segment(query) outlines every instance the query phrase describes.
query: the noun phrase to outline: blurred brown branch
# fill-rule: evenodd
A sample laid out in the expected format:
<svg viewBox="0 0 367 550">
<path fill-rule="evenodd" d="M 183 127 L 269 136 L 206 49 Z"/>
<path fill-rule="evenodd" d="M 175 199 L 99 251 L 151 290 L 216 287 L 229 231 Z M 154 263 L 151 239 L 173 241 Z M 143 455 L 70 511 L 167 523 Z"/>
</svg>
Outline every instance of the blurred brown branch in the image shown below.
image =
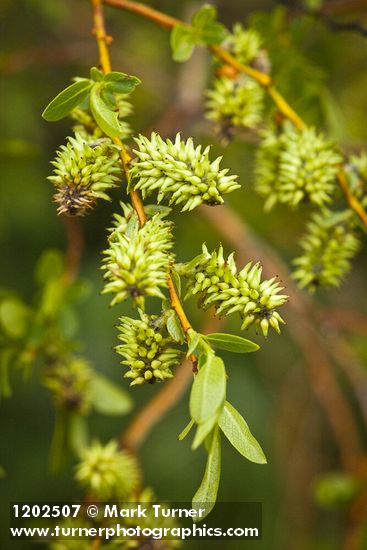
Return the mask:
<svg viewBox="0 0 367 550">
<path fill-rule="evenodd" d="M 77 277 L 84 248 L 84 239 L 80 219 L 75 217 L 62 216 L 66 231 L 67 241 L 65 268 L 64 276 L 66 282 L 70 284 Z"/>
</svg>

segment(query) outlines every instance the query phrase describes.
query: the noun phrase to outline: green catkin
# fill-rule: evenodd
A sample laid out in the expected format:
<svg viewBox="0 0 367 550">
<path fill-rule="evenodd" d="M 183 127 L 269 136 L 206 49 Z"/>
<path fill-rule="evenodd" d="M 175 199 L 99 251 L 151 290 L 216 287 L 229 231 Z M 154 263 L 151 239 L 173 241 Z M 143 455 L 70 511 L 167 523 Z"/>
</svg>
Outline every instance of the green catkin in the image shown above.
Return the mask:
<svg viewBox="0 0 367 550">
<path fill-rule="evenodd" d="M 203 253 L 188 264 L 180 266 L 180 272 L 188 278 L 187 296 L 199 295 L 199 305 L 204 309 L 214 306 L 218 315 L 227 315 L 238 311 L 243 321 L 241 328 L 246 329 L 253 325 L 260 328 L 266 337 L 270 326 L 279 333 L 280 331 L 279 323 L 285 323 L 276 309 L 287 301 L 288 297 L 279 293 L 282 289 L 275 277 L 269 280 L 261 280 L 262 268 L 259 263 L 254 264 L 250 262 L 238 273 L 233 252 L 226 260 L 223 255 L 223 249 L 220 245 L 218 252 L 209 253 L 205 245 L 203 245 Z"/>
<path fill-rule="evenodd" d="M 332 212 L 326 208 L 313 215 L 307 226 L 307 232 L 300 243 L 304 253 L 294 260 L 295 269 L 293 277 L 301 288 L 306 288 L 312 293 L 319 287 L 338 287 L 347 273 L 351 268 L 351 261 L 359 251 L 360 243 L 358 238 L 353 229 L 354 225 L 353 215 L 350 211 Z"/>
<path fill-rule="evenodd" d="M 150 139 L 141 136 L 135 140 L 139 148 L 135 152 L 137 157 L 133 162 L 130 172 L 131 176 L 131 188 L 141 191 L 143 198 L 157 192 L 157 202 L 167 201 L 169 205 L 180 205 L 182 211 L 190 211 L 202 204 L 215 205 L 224 203 L 223 195 L 231 192 L 240 187 L 235 175 L 227 176 L 228 169 L 220 169 L 221 156 L 211 163 L 209 159 L 210 146 L 202 150 L 200 145 L 195 147 L 191 138 L 184 142 L 178 133 L 174 142 L 168 139 L 164 141 L 159 135 L 153 132 Z"/>
<path fill-rule="evenodd" d="M 240 63 L 245 64 L 251 63 L 261 54 L 262 40 L 258 32 L 253 29 L 244 29 L 241 23 L 236 23 L 233 27 L 232 32 L 227 37 L 222 46 L 227 49 Z"/>
<path fill-rule="evenodd" d="M 172 347 L 175 343 L 165 330 L 160 322 L 160 318 L 156 316 L 149 316 L 141 313 L 141 319 L 132 319 L 128 317 L 121 317 L 118 327 L 119 333 L 118 338 L 122 343 L 115 348 L 116 352 L 123 357 L 121 364 L 127 366 L 128 370 L 123 377 L 132 379 L 131 385 L 147 383 L 152 383 L 174 377 L 170 369 L 179 363 L 181 358 L 181 352 L 176 348 Z"/>
<path fill-rule="evenodd" d="M 82 413 L 87 413 L 90 407 L 90 384 L 93 377 L 93 372 L 88 362 L 81 358 L 72 357 L 64 360 L 53 362 L 45 370 L 42 381 L 44 385 L 51 393 L 56 408 L 66 410 Z"/>
<path fill-rule="evenodd" d="M 161 288 L 167 288 L 167 276 L 171 265 L 174 261 L 172 234 L 172 222 L 161 219 L 161 215 L 157 214 L 147 221 L 143 227 L 139 226 L 137 217 L 130 207 L 124 206 L 124 216 L 115 215 L 114 227 L 110 231 L 108 248 L 104 252 L 103 268 L 105 271 L 104 278 L 106 282 L 102 293 L 110 293 L 114 295 L 110 305 L 118 304 L 131 297 L 138 306 L 143 308 L 146 296 L 164 298 Z"/>
<path fill-rule="evenodd" d="M 96 498 L 108 500 L 113 498 L 118 499 L 123 499 L 129 496 L 138 486 L 140 482 L 140 471 L 136 461 L 131 455 L 124 451 L 118 449 L 118 443 L 113 440 L 104 446 L 96 440 L 88 447 L 82 450 L 80 461 L 76 468 L 75 478 L 80 484 Z"/>
<path fill-rule="evenodd" d="M 141 530 L 155 530 L 160 529 L 163 534 L 165 529 L 169 529 L 168 533 L 175 528 L 180 526 L 177 519 L 168 513 L 171 507 L 163 503 L 159 503 L 161 507 L 158 516 L 154 512 L 153 505 L 159 501 L 150 487 L 146 487 L 141 492 L 137 498 L 131 499 L 131 504 L 127 504 L 127 507 L 136 508 L 137 505 L 141 504 L 143 508 L 147 509 L 146 515 L 138 519 Z M 155 539 L 150 538 L 146 539 L 133 539 L 123 540 L 119 538 L 112 539 L 108 547 L 111 550 L 172 550 L 182 546 L 182 540 L 177 539 Z M 133 515 L 130 517 L 124 517 L 122 520 L 126 529 L 137 526 L 137 518 Z M 167 518 L 163 513 L 166 511 Z"/>
<path fill-rule="evenodd" d="M 268 130 L 264 133 L 262 142 L 257 153 L 255 171 L 255 185 L 257 192 L 266 199 L 265 209 L 269 210 L 277 203 L 286 203 L 294 208 L 303 202 L 310 202 L 320 206 L 331 201 L 336 188 L 336 177 L 338 166 L 342 161 L 341 155 L 335 150 L 334 146 L 312 128 L 301 130 L 296 129 L 290 124 L 284 123 L 282 132 L 278 133 L 272 130 Z"/>
<path fill-rule="evenodd" d="M 109 139 L 101 140 L 94 145 L 88 144 L 79 133 L 73 137 L 69 137 L 67 144 L 60 147 L 56 158 L 52 163 L 54 167 L 53 175 L 47 177 L 53 184 L 56 191 L 54 199 L 58 205 L 58 213 L 70 215 L 84 215 L 87 211 L 95 206 L 97 199 L 111 200 L 106 192 L 116 186 L 121 169 L 119 162 L 118 150 Z"/>
<path fill-rule="evenodd" d="M 233 79 L 227 78 L 218 78 L 213 81 L 212 88 L 207 93 L 207 100 L 206 105 L 207 109 L 206 116 L 208 119 L 219 123 L 222 134 L 234 127 L 252 128 L 256 128 L 262 120 L 264 92 L 258 84 L 244 75 L 240 75 Z"/>
<path fill-rule="evenodd" d="M 217 123 L 219 133 L 223 138 L 230 137 L 237 128 L 257 128 L 262 119 L 265 92 L 259 84 L 244 74 L 239 74 L 228 77 L 224 76 L 214 79 L 210 90 L 207 91 L 206 114 L 207 118 Z M 251 29 L 246 31 L 240 23 L 233 26 L 233 32 L 228 35 L 223 45 L 240 63 L 248 64 L 254 62 L 261 53 L 261 39 L 258 33 Z"/>
</svg>

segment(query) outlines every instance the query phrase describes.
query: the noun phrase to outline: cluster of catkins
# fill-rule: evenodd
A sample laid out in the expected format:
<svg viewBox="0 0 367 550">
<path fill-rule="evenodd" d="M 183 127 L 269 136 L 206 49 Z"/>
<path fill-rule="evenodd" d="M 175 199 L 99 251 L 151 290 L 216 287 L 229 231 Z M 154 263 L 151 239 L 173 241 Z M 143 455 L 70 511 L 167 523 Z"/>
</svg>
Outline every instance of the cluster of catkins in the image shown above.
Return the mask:
<svg viewBox="0 0 367 550">
<path fill-rule="evenodd" d="M 263 131 L 262 140 L 256 156 L 255 175 L 255 188 L 265 199 L 265 207 L 268 211 L 278 203 L 287 205 L 293 208 L 303 205 L 318 207 L 312 215 L 300 244 L 302 249 L 302 255 L 293 261 L 295 268 L 293 275 L 299 286 L 313 292 L 320 287 L 339 286 L 351 266 L 351 261 L 359 250 L 359 241 L 356 232 L 356 221 L 351 210 L 333 211 L 326 206 L 335 201 L 337 190 L 337 176 L 343 159 L 333 144 L 312 128 L 298 129 L 289 123 L 284 123 L 280 128 Z M 351 172 L 351 190 L 357 195 L 362 193 L 359 188 L 361 184 L 357 169 Z M 363 162 L 358 162 L 356 157 L 350 162 L 363 167 Z"/>
<path fill-rule="evenodd" d="M 263 113 L 264 91 L 259 84 L 249 77 L 226 66 L 219 68 L 210 88 L 207 92 L 206 111 L 207 118 L 215 122 L 219 134 L 225 141 L 240 129 L 253 129 L 258 127 L 262 120 Z M 234 25 L 232 33 L 229 33 L 223 45 L 241 64 L 255 65 L 265 56 L 260 35 L 252 29 L 246 30 L 238 23 Z"/>
<path fill-rule="evenodd" d="M 295 268 L 294 277 L 302 288 L 314 291 L 317 286 L 338 286 L 350 268 L 351 261 L 359 249 L 358 238 L 356 234 L 356 221 L 346 212 L 337 212 L 327 209 L 337 198 L 337 176 L 344 158 L 332 143 L 310 126 L 300 130 L 288 121 L 281 122 L 276 126 L 272 124 L 264 129 L 264 91 L 259 84 L 247 76 L 224 64 L 217 69 L 217 75 L 207 93 L 207 118 L 215 122 L 224 141 L 228 141 L 239 128 L 257 129 L 261 141 L 255 158 L 255 189 L 264 198 L 266 211 L 270 210 L 277 204 L 284 204 L 293 208 L 308 205 L 317 209 L 312 215 L 305 235 L 301 241 L 302 255 L 294 261 Z M 268 73 L 269 60 L 262 46 L 263 42 L 258 32 L 252 29 L 245 29 L 237 23 L 221 45 L 240 63 Z M 349 183 L 352 191 L 363 204 L 367 205 L 367 196 L 364 183 L 367 179 L 367 155 L 352 156 L 349 163 Z"/>
<path fill-rule="evenodd" d="M 147 220 L 142 224 L 132 207 L 121 202 L 121 213 L 115 214 L 102 264 L 105 282 L 103 293 L 112 295 L 111 306 L 130 300 L 139 310 L 140 319 L 121 316 L 118 327 L 120 344 L 114 349 L 122 358 L 121 362 L 127 369 L 124 376 L 131 379 L 131 385 L 162 381 L 173 376 L 172 369 L 181 361 L 182 353 L 178 347 L 181 339 L 174 339 L 168 327 L 168 320 L 175 313 L 164 306 L 160 317 L 145 313 L 146 299 L 154 297 L 166 302 L 165 292 L 168 285 L 168 278 L 175 261 L 173 250 L 172 223 L 164 218 L 171 209 L 157 205 L 146 207 Z M 140 136 L 134 140 L 138 146 L 128 174 L 128 191 L 139 191 L 143 198 L 156 194 L 157 202 L 179 207 L 183 211 L 190 211 L 202 204 L 217 205 L 224 202 L 224 196 L 240 187 L 237 176 L 229 174 L 228 169 L 220 167 L 221 157 L 210 160 L 210 146 L 204 149 L 190 138 L 184 141 L 179 133 L 174 140 L 165 140 L 154 131 L 150 138 Z M 259 326 L 266 336 L 269 326 L 278 331 L 282 319 L 275 309 L 286 301 L 276 280 L 261 281 L 261 266 L 248 264 L 238 275 L 232 256 L 225 262 L 221 248 L 218 254 L 210 255 L 204 247 L 200 262 L 192 271 L 186 270 L 185 275 L 188 279 L 188 294 L 201 293 L 201 303 L 205 308 L 214 305 L 219 315 L 239 311 L 244 329 L 252 325 Z M 109 138 L 104 138 L 87 109 L 76 108 L 71 115 L 78 124 L 76 134 L 57 154 L 54 173 L 50 178 L 54 184 L 60 213 L 83 214 L 92 207 L 98 198 L 108 199 L 107 190 L 116 185 L 120 174 L 119 151 Z M 255 38 L 248 35 L 246 48 L 257 51 Z M 51 377 L 48 383 L 56 385 L 65 382 Z M 235 33 L 243 38 L 239 28 Z M 234 47 L 239 44 L 237 38 Z"/>
</svg>

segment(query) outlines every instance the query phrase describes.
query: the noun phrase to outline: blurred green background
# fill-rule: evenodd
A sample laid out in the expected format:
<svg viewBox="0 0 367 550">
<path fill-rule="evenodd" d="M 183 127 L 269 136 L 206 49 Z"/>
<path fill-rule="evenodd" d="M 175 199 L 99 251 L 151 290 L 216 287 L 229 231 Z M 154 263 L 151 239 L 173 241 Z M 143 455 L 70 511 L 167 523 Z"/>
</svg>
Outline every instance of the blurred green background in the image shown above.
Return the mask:
<svg viewBox="0 0 367 550">
<path fill-rule="evenodd" d="M 65 229 L 52 202 L 52 187 L 46 180 L 54 152 L 69 133 L 69 121 L 49 125 L 39 116 L 46 104 L 76 75 L 88 76 L 89 67 L 97 64 L 97 49 L 91 33 L 91 12 L 87 0 L 0 0 L 1 31 L 0 140 L 1 177 L 0 196 L 1 287 L 13 289 L 31 303 L 34 298 L 34 267 L 44 248 L 66 249 Z M 346 518 L 344 510 L 325 510 L 314 500 L 313 485 L 317 475 L 340 468 L 339 455 L 327 419 L 309 384 L 304 358 L 286 328 L 280 336 L 272 334 L 266 341 L 259 335 L 251 335 L 262 347 L 258 353 L 246 356 L 223 354 L 230 377 L 229 398 L 242 413 L 265 450 L 269 463 L 264 467 L 246 462 L 225 443 L 219 500 L 263 502 L 263 541 L 225 544 L 230 548 L 333 550 L 342 547 Z M 202 92 L 212 69 L 208 53 L 198 50 L 187 66 L 176 65 L 171 59 L 168 33 L 151 23 L 133 15 L 106 7 L 108 31 L 114 38 L 111 50 L 115 69 L 139 76 L 143 82 L 133 97 L 135 113 L 131 120 L 136 132 L 148 132 L 157 127 L 166 137 L 180 130 L 203 143 L 212 143 L 216 153 L 224 154 L 224 165 L 239 174 L 243 189 L 229 198 L 228 203 L 287 262 L 298 253 L 297 241 L 302 233 L 306 213 L 279 208 L 270 214 L 263 214 L 262 201 L 252 190 L 253 140 L 237 138 L 223 150 L 203 116 Z M 223 0 L 216 2 L 221 20 L 227 24 L 250 21 L 263 32 L 280 88 L 308 122 L 324 128 L 348 151 L 358 150 L 366 142 L 367 82 L 367 39 L 357 33 L 333 32 L 324 21 L 272 1 Z M 48 473 L 48 456 L 55 415 L 48 392 L 38 383 L 37 366 L 27 382 L 17 369 L 10 373 L 13 396 L 0 402 L 1 419 L 0 462 L 6 473 L 0 481 L 1 548 L 34 548 L 36 544 L 9 541 L 7 531 L 9 501 L 69 501 L 78 494 L 73 481 L 73 459 L 58 476 Z M 100 260 L 112 214 L 118 208 L 119 194 L 116 190 L 112 204 L 100 204 L 97 210 L 82 221 L 85 246 L 80 275 L 91 282 L 93 291 L 78 308 L 80 348 L 97 370 L 127 388 L 115 352 L 117 315 L 132 311 L 126 306 L 108 308 L 109 299 L 99 294 L 102 287 Z M 146 485 L 152 486 L 160 499 L 189 501 L 199 484 L 204 466 L 204 451 L 191 452 L 189 441 L 177 442 L 177 435 L 189 419 L 186 395 L 153 430 L 140 450 Z M 367 314 L 365 277 L 366 251 L 362 251 L 344 287 L 311 299 L 326 307 L 345 308 Z M 185 261 L 198 253 L 203 240 L 213 247 L 220 238 L 197 213 L 177 216 L 176 247 L 179 260 Z M 90 432 L 105 442 L 121 433 L 131 417 L 90 416 Z M 190 1 L 157 0 L 149 4 L 178 17 L 187 18 L 200 4 Z M 352 391 L 342 373 L 335 371 L 355 411 L 360 434 L 366 444 L 366 431 Z M 132 389 L 135 411 L 159 389 L 151 386 Z M 363 368 L 367 354 L 367 346 L 361 334 L 350 337 Z M 184 548 L 223 548 L 223 542 L 188 542 Z M 203 320 L 192 301 L 186 306 L 196 327 Z M 240 325 L 234 320 L 227 325 L 236 333 Z M 356 16 L 347 11 L 341 20 Z"/>
</svg>

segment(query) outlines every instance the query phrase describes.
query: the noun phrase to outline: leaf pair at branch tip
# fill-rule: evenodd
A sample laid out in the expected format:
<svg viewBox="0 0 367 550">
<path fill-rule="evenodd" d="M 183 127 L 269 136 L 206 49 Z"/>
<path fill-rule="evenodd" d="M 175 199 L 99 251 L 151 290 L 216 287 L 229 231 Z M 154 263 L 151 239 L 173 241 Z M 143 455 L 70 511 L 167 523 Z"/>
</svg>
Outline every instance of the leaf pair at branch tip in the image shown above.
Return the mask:
<svg viewBox="0 0 367 550">
<path fill-rule="evenodd" d="M 178 62 L 184 62 L 190 58 L 194 49 L 197 44 L 210 45 L 220 44 L 224 40 L 226 33 L 226 29 L 222 24 L 216 21 L 216 10 L 215 6 L 206 4 L 200 10 L 193 15 L 192 20 L 192 25 L 178 25 L 173 28 L 170 39 L 173 56 L 173 59 Z"/>
<path fill-rule="evenodd" d="M 115 111 L 115 99 L 114 94 L 130 94 L 141 81 L 137 77 L 128 75 L 120 72 L 111 72 L 105 75 L 94 66 L 91 70 L 91 79 L 81 79 L 69 86 L 57 95 L 49 104 L 42 113 L 42 117 L 48 121 L 58 121 L 70 114 L 71 111 L 83 103 L 89 98 L 92 114 L 97 124 L 104 133 L 111 138 L 118 137 L 122 131 L 118 119 L 118 115 Z"/>
</svg>

